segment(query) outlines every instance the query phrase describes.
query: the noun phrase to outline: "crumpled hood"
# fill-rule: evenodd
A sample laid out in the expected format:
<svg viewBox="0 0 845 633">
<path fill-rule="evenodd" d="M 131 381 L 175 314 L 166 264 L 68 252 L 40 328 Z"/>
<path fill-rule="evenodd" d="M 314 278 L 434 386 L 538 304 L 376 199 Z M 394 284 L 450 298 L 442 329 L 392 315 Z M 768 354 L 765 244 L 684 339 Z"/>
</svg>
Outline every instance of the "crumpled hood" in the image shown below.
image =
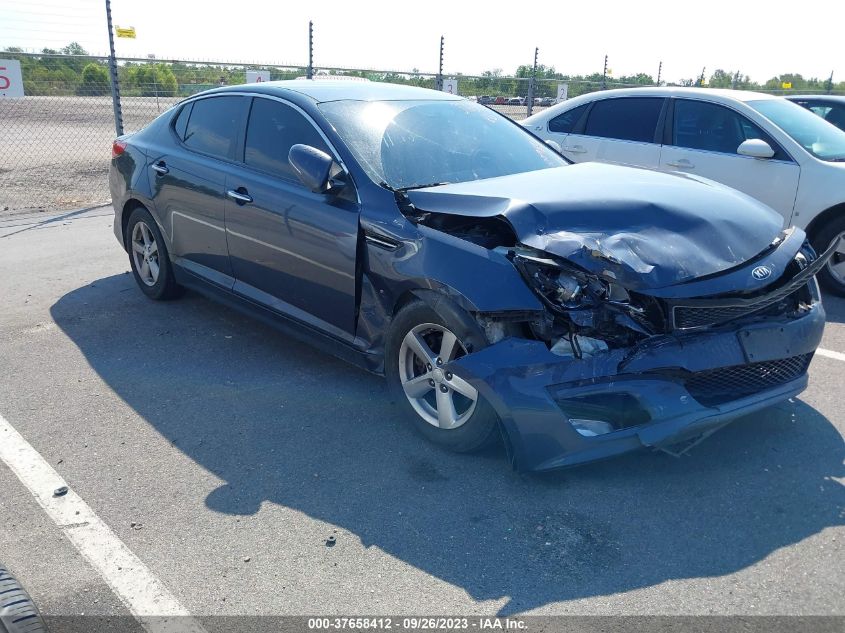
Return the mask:
<svg viewBox="0 0 845 633">
<path fill-rule="evenodd" d="M 782 231 L 783 218 L 765 205 L 737 191 L 708 180 L 681 174 L 668 174 L 650 170 L 595 163 L 581 164 L 410 191 L 406 195 L 419 211 L 478 217 L 502 216 L 511 224 L 520 243 L 564 258 L 589 271 L 615 279 L 629 289 L 643 291 L 665 287 L 734 268 L 765 250 Z"/>
</svg>

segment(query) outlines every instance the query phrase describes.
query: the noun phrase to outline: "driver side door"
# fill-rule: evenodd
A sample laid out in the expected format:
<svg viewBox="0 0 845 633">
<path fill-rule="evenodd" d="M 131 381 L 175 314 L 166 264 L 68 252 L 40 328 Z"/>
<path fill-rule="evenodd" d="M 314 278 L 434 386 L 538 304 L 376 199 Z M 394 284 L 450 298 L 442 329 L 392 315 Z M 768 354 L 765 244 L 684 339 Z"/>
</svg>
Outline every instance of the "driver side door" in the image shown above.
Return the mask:
<svg viewBox="0 0 845 633">
<path fill-rule="evenodd" d="M 312 120 L 297 106 L 274 98 L 253 96 L 245 132 L 237 151 L 238 162 L 227 174 L 225 220 L 229 254 L 235 280 L 234 291 L 248 299 L 347 342 L 354 336 L 359 205 L 351 183 L 338 194 L 313 193 L 300 182 L 288 160 L 289 149 L 295 144 L 309 145 L 336 156 Z"/>
</svg>

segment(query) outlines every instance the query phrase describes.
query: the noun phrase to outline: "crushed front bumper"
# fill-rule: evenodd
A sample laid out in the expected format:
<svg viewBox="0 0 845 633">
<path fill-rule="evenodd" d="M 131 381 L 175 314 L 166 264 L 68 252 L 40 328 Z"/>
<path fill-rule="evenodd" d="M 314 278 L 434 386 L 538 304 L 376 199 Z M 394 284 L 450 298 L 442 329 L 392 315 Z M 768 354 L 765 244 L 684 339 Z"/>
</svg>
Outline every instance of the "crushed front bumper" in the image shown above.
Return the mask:
<svg viewBox="0 0 845 633">
<path fill-rule="evenodd" d="M 492 404 L 501 419 L 512 463 L 517 470 L 542 471 L 603 459 L 644 447 L 668 447 L 711 433 L 732 420 L 794 396 L 807 388 L 806 367 L 821 339 L 825 318 L 821 303 L 816 301 L 804 315 L 795 319 L 769 319 L 739 327 L 676 336 L 656 337 L 634 348 L 612 350 L 589 358 L 575 359 L 556 356 L 540 341 L 509 338 L 450 363 L 448 369 L 471 383 Z M 615 422 L 616 431 L 590 437 L 580 434 L 569 421 L 575 416 L 565 412 L 570 402 L 615 402 L 634 410 L 630 423 Z"/>
</svg>

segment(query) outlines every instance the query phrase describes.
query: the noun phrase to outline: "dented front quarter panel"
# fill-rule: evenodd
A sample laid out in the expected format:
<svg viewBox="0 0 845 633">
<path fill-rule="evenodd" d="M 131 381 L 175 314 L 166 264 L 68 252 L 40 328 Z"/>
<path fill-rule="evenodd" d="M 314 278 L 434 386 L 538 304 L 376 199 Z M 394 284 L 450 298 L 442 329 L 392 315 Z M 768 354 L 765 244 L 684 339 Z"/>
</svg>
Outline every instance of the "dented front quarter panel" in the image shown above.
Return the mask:
<svg viewBox="0 0 845 633">
<path fill-rule="evenodd" d="M 361 293 L 357 337 L 372 350 L 383 350 L 385 333 L 393 314 L 404 298 L 418 291 L 432 290 L 441 294 L 469 313 L 501 313 L 516 312 L 522 314 L 541 313 L 544 309 L 538 298 L 527 286 L 519 273 L 504 255 L 442 232 L 395 217 L 384 218 L 371 214 L 362 217 L 362 252 Z M 377 237 L 378 242 L 368 240 L 367 236 Z"/>
<path fill-rule="evenodd" d="M 501 419 L 513 465 L 519 470 L 542 471 L 602 459 L 645 447 L 664 447 L 714 430 L 734 419 L 798 394 L 807 386 L 806 374 L 785 384 L 718 406 L 703 406 L 692 397 L 682 383 L 668 378 L 665 372 L 682 370 L 694 372 L 812 353 L 820 342 L 825 318 L 821 303 L 816 302 L 807 314 L 795 320 L 767 321 L 744 326 L 673 337 L 655 337 L 634 348 L 612 350 L 589 358 L 578 359 L 557 357 L 540 341 L 510 338 L 450 363 L 448 369 L 471 383 L 494 407 Z M 584 437 L 573 428 L 554 399 L 586 394 L 633 394 L 652 419 L 648 423 L 595 437 Z M 769 336 L 766 355 L 750 359 L 741 339 L 753 336 Z"/>
</svg>

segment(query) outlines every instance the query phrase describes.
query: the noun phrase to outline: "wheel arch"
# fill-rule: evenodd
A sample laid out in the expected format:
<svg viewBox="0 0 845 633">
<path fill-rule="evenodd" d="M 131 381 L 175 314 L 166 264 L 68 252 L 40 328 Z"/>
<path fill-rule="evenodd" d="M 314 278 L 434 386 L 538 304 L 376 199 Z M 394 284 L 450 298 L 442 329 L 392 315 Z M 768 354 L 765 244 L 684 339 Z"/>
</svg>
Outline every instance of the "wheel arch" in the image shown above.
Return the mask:
<svg viewBox="0 0 845 633">
<path fill-rule="evenodd" d="M 141 201 L 139 199 L 130 197 L 124 204 L 121 211 L 121 240 L 125 250 L 129 247 L 126 242 L 126 231 L 131 214 L 138 208 L 143 208 L 149 211 L 149 208 Z"/>
<path fill-rule="evenodd" d="M 820 230 L 828 223 L 835 218 L 840 217 L 845 217 L 845 201 L 823 211 L 811 220 L 806 229 L 807 235 L 811 242 L 813 241 Z"/>
</svg>

